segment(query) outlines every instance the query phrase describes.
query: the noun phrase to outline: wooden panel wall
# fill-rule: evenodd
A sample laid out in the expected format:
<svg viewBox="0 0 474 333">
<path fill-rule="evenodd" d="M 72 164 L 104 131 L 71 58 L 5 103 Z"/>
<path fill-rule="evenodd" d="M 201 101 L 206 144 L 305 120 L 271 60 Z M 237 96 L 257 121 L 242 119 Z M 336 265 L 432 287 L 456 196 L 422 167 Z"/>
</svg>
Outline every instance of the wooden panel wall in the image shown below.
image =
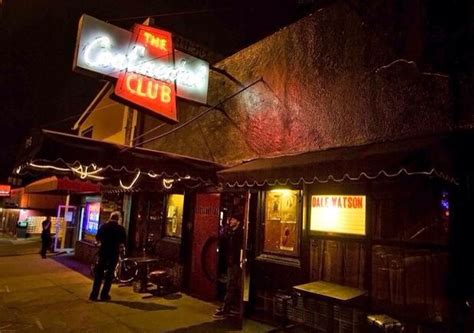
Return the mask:
<svg viewBox="0 0 474 333">
<path fill-rule="evenodd" d="M 322 280 L 359 288 L 364 288 L 365 245 L 361 243 L 353 241 L 312 239 L 310 243 L 310 281 Z"/>
</svg>

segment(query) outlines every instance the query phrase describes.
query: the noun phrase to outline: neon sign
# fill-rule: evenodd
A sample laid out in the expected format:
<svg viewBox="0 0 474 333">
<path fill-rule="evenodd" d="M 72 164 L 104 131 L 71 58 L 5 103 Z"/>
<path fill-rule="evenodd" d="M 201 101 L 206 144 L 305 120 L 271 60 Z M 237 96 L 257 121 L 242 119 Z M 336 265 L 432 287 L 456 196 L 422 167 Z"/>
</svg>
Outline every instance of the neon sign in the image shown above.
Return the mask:
<svg viewBox="0 0 474 333">
<path fill-rule="evenodd" d="M 100 210 L 101 204 L 98 202 L 94 203 L 88 203 L 86 207 L 85 223 L 86 223 L 85 227 L 85 231 L 90 234 L 94 235 L 97 233 L 99 225 Z"/>
<path fill-rule="evenodd" d="M 207 103 L 207 95 L 209 72 L 209 63 L 177 50 L 173 50 L 171 34 L 168 32 L 141 25 L 135 26 L 133 33 L 86 15 L 82 15 L 79 25 L 79 30 L 73 69 L 77 71 L 100 74 L 112 79 L 119 79 L 121 86 L 119 93 L 121 97 L 128 99 L 134 95 L 132 102 L 149 109 L 149 104 L 137 103 L 136 96 L 147 91 L 146 84 L 151 81 L 151 96 L 156 90 L 158 97 L 162 86 L 166 86 L 175 91 L 170 93 L 171 98 L 176 96 L 202 103 Z M 137 93 L 128 90 L 130 95 L 124 92 L 127 76 L 126 72 L 147 77 L 148 81 L 140 83 L 144 89 L 136 87 L 132 89 Z M 129 83 L 138 85 L 138 81 L 134 81 L 135 77 L 131 77 Z M 170 114 L 170 110 L 166 109 L 163 115 Z"/>
<path fill-rule="evenodd" d="M 127 67 L 126 70 L 120 73 L 115 88 L 115 94 L 140 106 L 158 113 L 166 117 L 175 121 L 177 120 L 176 109 L 176 94 L 174 81 L 166 77 L 167 81 L 155 79 L 157 72 L 148 69 L 155 69 L 155 63 L 173 63 L 172 44 L 171 33 L 162 30 L 142 25 L 135 25 L 133 32 L 133 36 L 128 53 L 134 65 Z M 137 62 L 137 58 L 143 62 Z"/>
<path fill-rule="evenodd" d="M 314 195 L 311 197 L 310 226 L 311 231 L 340 233 L 345 234 L 362 235 L 366 234 L 366 195 Z"/>
</svg>

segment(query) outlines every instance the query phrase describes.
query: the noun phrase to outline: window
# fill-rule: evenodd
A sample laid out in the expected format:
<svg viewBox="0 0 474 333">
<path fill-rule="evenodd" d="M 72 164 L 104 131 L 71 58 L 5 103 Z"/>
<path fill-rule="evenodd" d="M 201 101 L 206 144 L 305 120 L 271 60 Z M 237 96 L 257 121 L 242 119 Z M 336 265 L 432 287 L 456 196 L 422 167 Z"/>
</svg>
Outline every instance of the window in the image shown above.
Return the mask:
<svg viewBox="0 0 474 333">
<path fill-rule="evenodd" d="M 101 210 L 101 202 L 86 202 L 85 206 L 82 208 L 81 215 L 81 233 L 80 238 L 89 241 L 94 241 L 99 227 L 99 221 Z"/>
<path fill-rule="evenodd" d="M 165 236 L 177 238 L 181 238 L 182 224 L 183 217 L 184 195 L 182 194 L 170 194 L 168 197 L 166 211 L 166 217 Z"/>
<path fill-rule="evenodd" d="M 372 228 L 372 234 L 374 239 L 379 240 L 386 240 L 427 244 L 447 245 L 449 240 L 450 212 L 450 202 L 449 193 L 428 187 L 411 189 L 407 186 L 405 192 L 396 192 L 377 199 L 374 203 L 374 224 Z"/>
<path fill-rule="evenodd" d="M 295 256 L 299 256 L 300 218 L 299 210 L 300 206 L 300 195 L 298 190 L 281 189 L 266 191 L 265 202 L 264 244 L 263 252 L 268 253 Z"/>
</svg>

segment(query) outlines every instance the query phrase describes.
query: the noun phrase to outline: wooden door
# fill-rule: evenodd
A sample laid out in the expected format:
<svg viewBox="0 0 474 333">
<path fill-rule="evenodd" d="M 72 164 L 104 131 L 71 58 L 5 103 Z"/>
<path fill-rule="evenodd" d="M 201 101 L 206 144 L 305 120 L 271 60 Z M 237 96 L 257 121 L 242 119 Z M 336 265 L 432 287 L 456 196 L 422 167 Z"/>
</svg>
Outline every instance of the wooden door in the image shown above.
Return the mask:
<svg viewBox="0 0 474 333">
<path fill-rule="evenodd" d="M 196 297 L 205 300 L 216 300 L 217 296 L 217 263 L 218 259 L 217 254 L 217 246 L 219 223 L 220 195 L 216 193 L 210 194 L 196 194 L 196 203 L 194 217 L 194 223 L 192 240 L 192 253 L 190 281 L 190 293 Z"/>
</svg>

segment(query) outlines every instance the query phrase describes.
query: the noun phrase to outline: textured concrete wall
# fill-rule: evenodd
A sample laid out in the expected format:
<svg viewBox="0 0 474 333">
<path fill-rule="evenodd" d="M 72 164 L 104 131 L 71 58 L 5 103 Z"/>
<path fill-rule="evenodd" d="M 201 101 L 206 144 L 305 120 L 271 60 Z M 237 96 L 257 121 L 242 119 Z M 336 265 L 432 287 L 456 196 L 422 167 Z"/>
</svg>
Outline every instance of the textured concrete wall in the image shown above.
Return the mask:
<svg viewBox="0 0 474 333">
<path fill-rule="evenodd" d="M 263 80 L 222 105 L 220 110 L 215 110 L 191 124 L 147 145 L 150 148 L 169 151 L 230 164 L 257 157 L 296 153 L 340 146 L 347 146 L 443 131 L 452 127 L 452 118 L 448 76 L 420 73 L 415 63 L 398 59 L 400 45 L 392 45 L 372 29 L 356 11 L 341 3 L 317 12 L 218 63 L 216 67 L 228 73 L 244 86 L 259 79 Z M 242 87 L 221 73 L 212 72 L 210 80 L 208 104 L 214 105 Z M 181 123 L 206 109 L 182 101 L 178 104 Z M 145 130 L 157 125 L 149 119 L 145 123 Z M 156 133 L 164 133 L 174 126 L 165 126 Z"/>
</svg>

